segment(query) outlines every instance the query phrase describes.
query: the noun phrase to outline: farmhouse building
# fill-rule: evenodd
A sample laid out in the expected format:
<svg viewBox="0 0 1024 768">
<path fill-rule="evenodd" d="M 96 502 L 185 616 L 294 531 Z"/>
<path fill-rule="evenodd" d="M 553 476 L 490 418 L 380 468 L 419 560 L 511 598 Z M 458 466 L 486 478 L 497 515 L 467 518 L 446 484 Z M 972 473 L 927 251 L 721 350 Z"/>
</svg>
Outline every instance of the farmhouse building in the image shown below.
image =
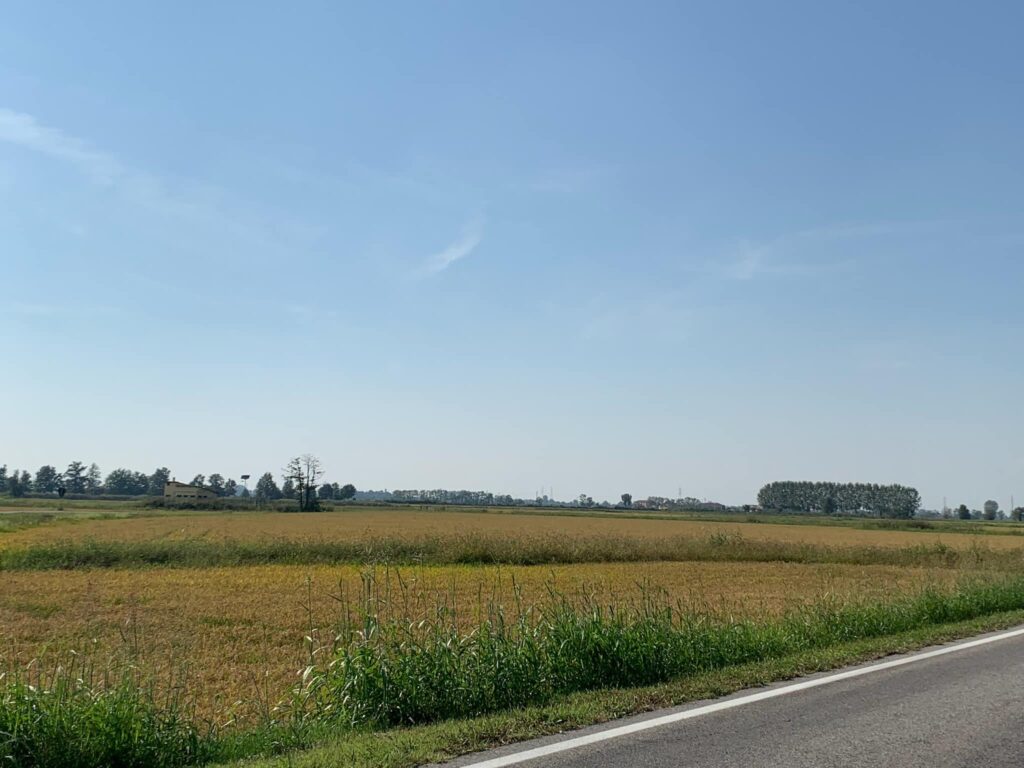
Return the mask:
<svg viewBox="0 0 1024 768">
<path fill-rule="evenodd" d="M 219 495 L 214 491 L 204 487 L 187 484 L 171 480 L 165 483 L 163 495 L 165 499 L 174 500 L 203 500 L 216 498 Z"/>
</svg>

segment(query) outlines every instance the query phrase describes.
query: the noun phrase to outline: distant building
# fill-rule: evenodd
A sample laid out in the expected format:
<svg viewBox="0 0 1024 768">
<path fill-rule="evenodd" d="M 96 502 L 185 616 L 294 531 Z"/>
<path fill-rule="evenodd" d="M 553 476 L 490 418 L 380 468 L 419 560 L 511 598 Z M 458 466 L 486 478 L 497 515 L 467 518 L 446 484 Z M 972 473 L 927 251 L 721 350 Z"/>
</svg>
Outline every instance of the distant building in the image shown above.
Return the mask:
<svg viewBox="0 0 1024 768">
<path fill-rule="evenodd" d="M 213 490 L 200 486 L 191 485 L 174 481 L 169 481 L 165 483 L 163 495 L 165 499 L 174 500 L 205 500 L 217 498 L 218 494 Z"/>
</svg>

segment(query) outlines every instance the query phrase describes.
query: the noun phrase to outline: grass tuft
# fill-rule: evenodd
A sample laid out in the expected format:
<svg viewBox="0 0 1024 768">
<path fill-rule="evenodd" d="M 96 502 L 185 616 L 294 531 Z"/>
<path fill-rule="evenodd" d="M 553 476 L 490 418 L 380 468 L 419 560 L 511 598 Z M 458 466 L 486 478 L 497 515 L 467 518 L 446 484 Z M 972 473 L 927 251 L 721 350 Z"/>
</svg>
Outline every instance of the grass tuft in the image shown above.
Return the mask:
<svg viewBox="0 0 1024 768">
<path fill-rule="evenodd" d="M 105 766 L 142 767 L 186 766 L 207 762 L 221 756 L 213 740 L 188 723 L 187 712 L 181 711 L 173 700 L 160 705 L 140 689 L 130 674 L 104 685 L 97 685 L 78 674 L 81 670 L 60 668 L 45 680 L 3 679 L 0 691 L 0 753 L 4 765 L 14 768 L 88 768 Z"/>
</svg>

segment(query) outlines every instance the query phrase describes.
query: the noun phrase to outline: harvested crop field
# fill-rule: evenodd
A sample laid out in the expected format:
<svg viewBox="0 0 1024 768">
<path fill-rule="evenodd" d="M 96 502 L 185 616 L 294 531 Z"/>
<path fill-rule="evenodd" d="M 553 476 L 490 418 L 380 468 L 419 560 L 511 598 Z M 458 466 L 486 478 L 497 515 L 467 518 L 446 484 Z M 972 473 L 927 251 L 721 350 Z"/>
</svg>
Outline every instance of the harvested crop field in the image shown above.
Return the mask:
<svg viewBox="0 0 1024 768">
<path fill-rule="evenodd" d="M 132 733 L 151 734 L 155 722 L 174 723 L 168 739 L 187 746 L 195 733 L 212 763 L 309 747 L 335 732 L 430 722 L 549 702 L 574 692 L 652 684 L 738 664 L 1024 607 L 1024 583 L 1011 577 L 1024 563 L 1020 536 L 978 536 L 956 531 L 867 530 L 841 524 L 823 525 L 406 509 L 350 508 L 307 514 L 273 512 L 174 513 L 124 508 L 108 519 L 105 510 L 11 514 L 0 534 L 0 679 L 6 680 L 10 717 L 40 726 L 23 743 L 51 744 L 50 723 L 77 728 L 99 712 L 130 712 Z"/>
<path fill-rule="evenodd" d="M 485 536 L 511 539 L 550 537 L 627 537 L 643 541 L 687 538 L 704 539 L 718 535 L 738 535 L 749 541 L 816 546 L 901 548 L 939 544 L 960 550 L 980 546 L 998 550 L 1024 550 L 1024 537 L 1016 535 L 983 535 L 941 530 L 943 523 L 936 523 L 936 530 L 873 530 L 831 525 L 794 525 L 758 522 L 723 522 L 703 520 L 595 517 L 562 515 L 436 511 L 377 508 L 353 508 L 317 513 L 242 512 L 227 514 L 158 515 L 110 519 L 63 520 L 0 535 L 0 548 L 15 548 L 69 540 L 122 542 L 225 541 L 255 542 L 273 540 L 321 542 L 375 539 L 413 539 L 419 537 Z"/>
<path fill-rule="evenodd" d="M 489 604 L 513 605 L 517 596 L 526 605 L 548 601 L 551 587 L 570 597 L 584 591 L 615 605 L 639 600 L 645 590 L 658 591 L 690 608 L 755 618 L 768 617 L 831 596 L 841 600 L 878 600 L 912 592 L 927 585 L 951 585 L 960 575 L 952 570 L 868 566 L 771 563 L 612 563 L 541 567 L 453 566 L 366 570 L 351 566 L 273 566 L 191 569 L 130 569 L 4 573 L 0 601 L 0 649 L 5 665 L 21 666 L 34 657 L 56 658 L 73 649 L 104 666 L 110 658 L 128 658 L 154 674 L 162 686 L 183 672 L 204 716 L 223 718 L 232 707 L 242 719 L 258 718 L 261 708 L 284 697 L 309 659 L 304 637 L 311 634 L 322 644 L 330 641 L 346 607 L 359 605 L 368 588 L 377 599 L 371 607 L 379 615 L 391 613 L 414 618 L 431 615 L 440 604 L 456 611 L 460 625 L 474 627 Z"/>
</svg>

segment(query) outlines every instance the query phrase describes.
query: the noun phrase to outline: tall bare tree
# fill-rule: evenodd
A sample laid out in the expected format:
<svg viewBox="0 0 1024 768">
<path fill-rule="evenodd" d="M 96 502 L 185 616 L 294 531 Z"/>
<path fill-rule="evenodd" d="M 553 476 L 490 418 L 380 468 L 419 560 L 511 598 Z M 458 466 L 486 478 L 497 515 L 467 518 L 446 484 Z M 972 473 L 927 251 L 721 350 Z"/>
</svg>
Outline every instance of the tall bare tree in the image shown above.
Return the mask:
<svg viewBox="0 0 1024 768">
<path fill-rule="evenodd" d="M 318 509 L 317 488 L 317 482 L 324 474 L 320 460 L 311 454 L 306 454 L 293 458 L 284 469 L 284 477 L 293 483 L 297 494 L 301 511 L 312 511 Z"/>
</svg>

